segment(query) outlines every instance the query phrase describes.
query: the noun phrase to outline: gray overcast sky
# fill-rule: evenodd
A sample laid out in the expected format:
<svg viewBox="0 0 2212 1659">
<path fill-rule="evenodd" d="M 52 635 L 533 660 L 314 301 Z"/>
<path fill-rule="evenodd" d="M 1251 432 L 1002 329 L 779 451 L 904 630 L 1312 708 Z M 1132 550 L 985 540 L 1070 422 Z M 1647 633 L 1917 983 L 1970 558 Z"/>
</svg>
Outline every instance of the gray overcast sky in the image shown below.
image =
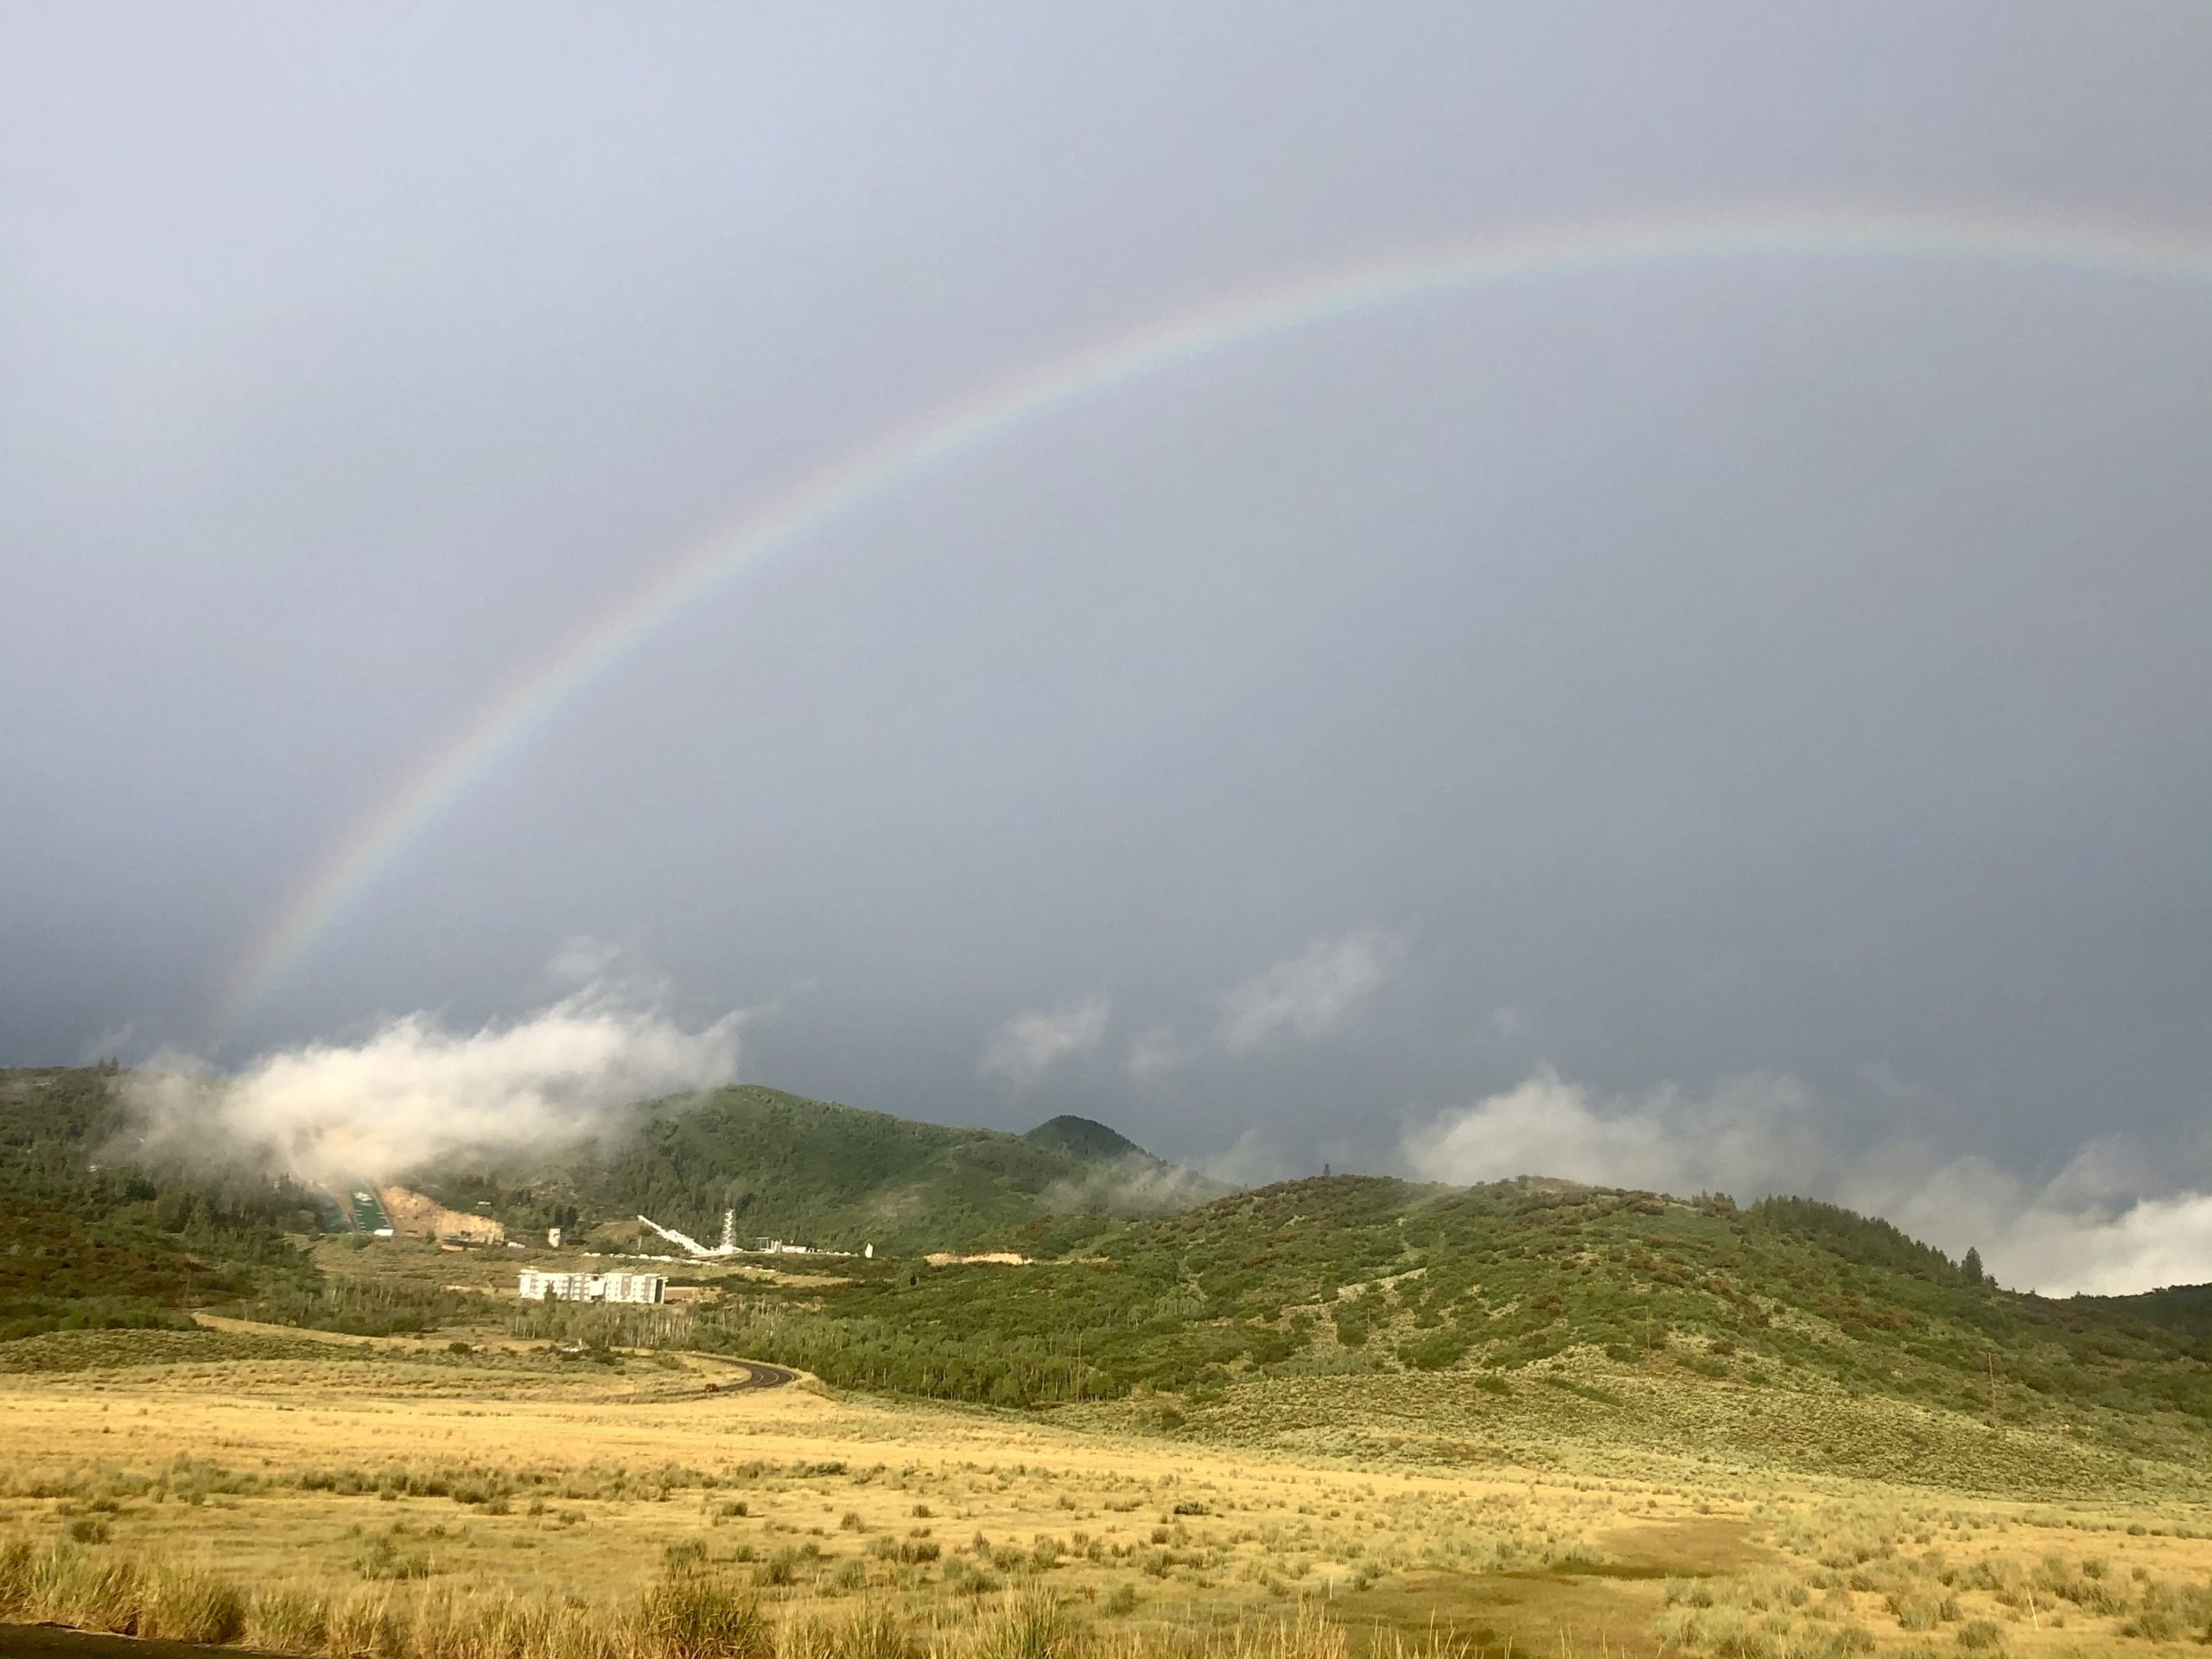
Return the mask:
<svg viewBox="0 0 2212 1659">
<path fill-rule="evenodd" d="M 664 974 L 690 1018 L 750 1006 L 746 1070 L 772 1083 L 916 1115 L 1019 1126 L 1075 1109 L 1193 1160 L 1240 1141 L 1243 1170 L 1403 1162 L 1402 1128 L 1553 1074 L 1609 1110 L 1703 1098 L 1751 1074 L 1803 1091 L 1827 1143 L 1859 1150 L 1908 1131 L 2044 1179 L 2096 1135 L 2195 1158 L 2211 1058 L 2212 285 L 2002 265 L 1812 257 L 1653 267 L 1428 299 L 1229 352 L 1026 427 L 814 535 L 772 574 L 696 607 L 473 789 L 221 1045 L 224 1060 L 423 1007 L 464 1027 L 537 1007 L 565 940 L 612 940 Z M 2116 221 L 2212 245 L 2212 10 L 1915 3 L 1893 5 L 0 6 L 0 1061 L 204 1045 L 219 982 L 307 871 L 493 695 L 706 533 L 929 409 L 1151 319 L 1325 265 L 1523 226 L 1769 204 Z"/>
</svg>

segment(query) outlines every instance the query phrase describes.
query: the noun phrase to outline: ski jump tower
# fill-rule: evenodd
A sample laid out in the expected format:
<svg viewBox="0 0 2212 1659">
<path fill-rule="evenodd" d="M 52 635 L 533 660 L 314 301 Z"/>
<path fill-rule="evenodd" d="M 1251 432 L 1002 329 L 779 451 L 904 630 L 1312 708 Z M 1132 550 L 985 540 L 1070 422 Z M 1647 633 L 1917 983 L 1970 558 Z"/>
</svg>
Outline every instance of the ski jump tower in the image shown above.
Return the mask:
<svg viewBox="0 0 2212 1659">
<path fill-rule="evenodd" d="M 734 1209 L 725 1210 L 720 1243 L 711 1248 L 702 1245 L 691 1236 L 679 1230 L 664 1227 L 641 1213 L 637 1219 L 658 1235 L 694 1257 L 709 1258 L 730 1256 L 739 1253 L 734 1230 Z"/>
</svg>

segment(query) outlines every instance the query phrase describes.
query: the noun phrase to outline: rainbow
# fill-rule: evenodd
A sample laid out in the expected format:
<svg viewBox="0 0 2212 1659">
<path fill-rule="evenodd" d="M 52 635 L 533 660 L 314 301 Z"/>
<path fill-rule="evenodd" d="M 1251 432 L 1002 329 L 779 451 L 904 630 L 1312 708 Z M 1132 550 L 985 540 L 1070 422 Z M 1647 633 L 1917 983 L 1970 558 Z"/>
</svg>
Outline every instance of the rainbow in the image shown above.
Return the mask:
<svg viewBox="0 0 2212 1659">
<path fill-rule="evenodd" d="M 1401 253 L 1305 274 L 1166 317 L 985 390 L 822 467 L 770 505 L 677 557 L 503 689 L 343 836 L 251 938 L 219 991 L 213 1028 L 219 1037 L 251 1010 L 481 778 L 681 613 L 804 543 L 830 522 L 1038 420 L 1219 353 L 1431 296 L 1658 265 L 1751 259 L 1903 259 L 1987 264 L 2157 280 L 2212 281 L 2212 243 L 2149 229 L 2018 215 L 1755 209 L 1538 228 Z"/>
</svg>

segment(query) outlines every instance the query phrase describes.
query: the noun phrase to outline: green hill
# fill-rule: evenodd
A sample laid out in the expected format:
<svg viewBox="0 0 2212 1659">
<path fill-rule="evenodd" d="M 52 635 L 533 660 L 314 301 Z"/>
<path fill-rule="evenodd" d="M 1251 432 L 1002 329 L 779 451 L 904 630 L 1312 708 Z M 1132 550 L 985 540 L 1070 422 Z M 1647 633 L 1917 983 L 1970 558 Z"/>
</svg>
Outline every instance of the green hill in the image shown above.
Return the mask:
<svg viewBox="0 0 2212 1659">
<path fill-rule="evenodd" d="M 1151 1156 L 1134 1142 L 1106 1125 L 1074 1115 L 1059 1115 L 1028 1131 L 1023 1138 L 1035 1145 L 1091 1160 Z"/>
<path fill-rule="evenodd" d="M 919 1122 L 755 1086 L 641 1105 L 633 1119 L 601 1142 L 567 1154 L 480 1166 L 363 1173 L 375 1179 L 405 1179 L 457 1211 L 490 1214 L 524 1231 L 562 1224 L 576 1238 L 625 1247 L 639 1237 L 638 1214 L 711 1242 L 731 1210 L 741 1239 L 766 1236 L 898 1253 L 1020 1244 L 1045 1225 L 1096 1230 L 1127 1215 L 1156 1213 L 1217 1197 L 1225 1189 L 1168 1165 L 1102 1125 L 1061 1118 L 1028 1136 Z M 130 1132 L 111 1068 L 0 1071 L 0 1336 L 80 1324 L 175 1324 L 187 1307 L 255 1300 L 325 1323 L 341 1305 L 346 1328 L 393 1329 L 434 1317 L 435 1297 L 413 1314 L 383 1294 L 373 1310 L 314 1287 L 316 1274 L 283 1235 L 316 1234 L 342 1218 L 329 1196 L 249 1172 L 143 1167 L 129 1161 Z"/>
<path fill-rule="evenodd" d="M 2212 1360 L 2212 1284 L 2164 1287 L 2137 1294 L 2080 1298 L 2081 1302 L 2120 1318 L 2138 1319 L 2173 1332 L 2201 1344 L 2205 1357 Z"/>
<path fill-rule="evenodd" d="M 152 1327 L 185 1324 L 188 1307 L 311 1281 L 312 1268 L 283 1234 L 316 1227 L 310 1195 L 284 1183 L 130 1166 L 117 1160 L 112 1148 L 124 1129 L 111 1068 L 0 1070 L 0 1340 L 57 1329 Z"/>
<path fill-rule="evenodd" d="M 711 1243 L 731 1211 L 740 1240 L 769 1236 L 856 1251 L 865 1243 L 894 1254 L 1015 1244 L 1044 1217 L 1072 1214 L 1099 1217 L 1159 1212 L 1217 1197 L 1225 1189 L 1161 1161 L 1103 1125 L 1059 1117 L 1027 1135 L 925 1123 L 751 1085 L 650 1104 L 620 1135 L 572 1156 L 531 1166 L 416 1172 L 423 1190 L 454 1209 L 486 1211 L 515 1228 L 623 1226 L 639 1214 Z"/>
<path fill-rule="evenodd" d="M 1684 1200 L 1537 1179 L 1457 1189 L 1368 1177 L 1325 1177 L 1226 1195 L 1085 1119 L 1058 1118 L 1027 1135 L 925 1124 L 749 1086 L 650 1104 L 606 1144 L 523 1167 L 415 1173 L 443 1204 L 619 1241 L 639 1213 L 709 1239 L 732 1209 L 741 1233 L 878 1251 L 789 1285 L 748 1280 L 744 1295 L 697 1306 L 682 1343 L 800 1365 L 837 1384 L 1001 1405 L 1135 1411 L 1195 1434 L 1299 1440 L 1359 1455 L 1482 1459 L 1539 1436 L 1878 1474 L 2030 1489 L 2136 1480 L 2143 1468 L 2201 1469 L 2212 1447 L 2212 1286 L 2060 1301 L 2000 1289 L 1883 1221 L 1804 1198 Z M 354 1330 L 429 1329 L 482 1318 L 482 1304 L 447 1292 L 435 1252 L 323 1248 L 319 1269 L 285 1236 L 317 1230 L 311 1194 L 264 1179 L 128 1167 L 109 1072 L 0 1072 L 0 1338 L 73 1325 L 175 1323 L 185 1308 L 213 1305 L 282 1322 Z M 536 1313 L 572 1334 L 620 1342 L 670 1339 L 634 1310 L 581 1308 Z M 925 1251 L 1011 1248 L 1026 1264 L 925 1266 Z"/>
<path fill-rule="evenodd" d="M 1919 1463 L 1965 1480 L 2005 1435 L 2019 1487 L 2094 1462 L 2106 1475 L 2139 1458 L 2197 1465 L 2212 1448 L 2212 1371 L 2190 1337 L 2091 1300 L 2050 1300 L 1970 1281 L 1949 1259 L 1878 1221 L 1803 1199 L 1737 1205 L 1529 1180 L 1459 1189 L 1338 1176 L 1242 1192 L 1171 1218 L 1129 1224 L 1032 1268 L 960 1267 L 919 1273 L 881 1263 L 802 1306 L 752 1296 L 719 1339 L 861 1386 L 1019 1405 L 1173 1395 L 1173 1420 L 1230 1433 L 1257 1423 L 1333 1434 L 1387 1398 L 1397 1440 L 1465 1446 L 1470 1426 L 1518 1401 L 1522 1423 L 1578 1423 L 1587 1439 L 1725 1447 L 1751 1440 L 1798 1464 L 1910 1478 Z"/>
</svg>

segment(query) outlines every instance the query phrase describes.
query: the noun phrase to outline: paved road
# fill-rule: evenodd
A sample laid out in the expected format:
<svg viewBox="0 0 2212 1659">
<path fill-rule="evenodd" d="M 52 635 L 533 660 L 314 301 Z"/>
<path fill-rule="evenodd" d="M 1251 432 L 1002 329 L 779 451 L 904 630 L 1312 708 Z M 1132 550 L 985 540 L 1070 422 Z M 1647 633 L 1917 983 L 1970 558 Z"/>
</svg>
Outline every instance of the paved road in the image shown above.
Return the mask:
<svg viewBox="0 0 2212 1659">
<path fill-rule="evenodd" d="M 748 1374 L 745 1381 L 721 1384 L 723 1388 L 734 1390 L 770 1389 L 788 1385 L 797 1381 L 798 1373 L 791 1370 L 759 1362 L 745 1361 L 733 1363 Z"/>
<path fill-rule="evenodd" d="M 722 1357 L 693 1355 L 692 1359 L 709 1359 L 716 1366 L 710 1373 L 694 1370 L 680 1379 L 672 1377 L 647 1383 L 643 1389 L 623 1395 L 632 1403 L 663 1403 L 681 1400 L 700 1400 L 714 1395 L 779 1388 L 796 1382 L 801 1374 L 792 1370 L 757 1361 L 728 1359 Z"/>
</svg>

